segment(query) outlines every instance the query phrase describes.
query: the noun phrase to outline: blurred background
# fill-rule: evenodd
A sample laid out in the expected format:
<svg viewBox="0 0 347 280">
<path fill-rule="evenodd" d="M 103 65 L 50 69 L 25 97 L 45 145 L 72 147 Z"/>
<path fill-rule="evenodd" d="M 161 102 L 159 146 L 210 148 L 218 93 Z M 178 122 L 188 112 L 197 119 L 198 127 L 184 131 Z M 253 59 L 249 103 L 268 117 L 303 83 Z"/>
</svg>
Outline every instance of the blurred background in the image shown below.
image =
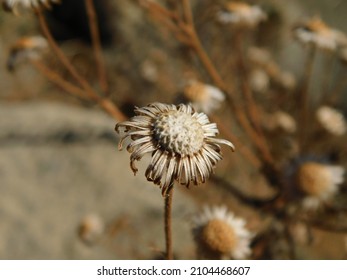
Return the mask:
<svg viewBox="0 0 347 280">
<path fill-rule="evenodd" d="M 164 233 L 162 225 L 163 203 L 159 188 L 144 180 L 145 160 L 141 161 L 139 174 L 134 177 L 129 167 L 129 155 L 126 151 L 118 152 L 117 145 L 119 140 L 113 128 L 117 122 L 93 104 L 71 97 L 61 89 L 50 83 L 31 65 L 23 63 L 12 72 L 6 68 L 11 45 L 22 36 L 32 36 L 41 34 L 37 20 L 33 13 L 23 12 L 18 17 L 0 10 L 0 252 L 0 259 L 157 259 L 164 247 Z M 154 101 L 173 103 L 185 80 L 198 63 L 173 37 L 168 31 L 156 24 L 136 1 L 116 0 L 95 1 L 97 14 L 100 18 L 100 31 L 110 87 L 110 96 L 128 116 L 132 115 L 133 105 L 142 106 Z M 302 47 L 292 39 L 291 29 L 296 22 L 318 15 L 330 26 L 347 33 L 347 2 L 342 0 L 269 0 L 265 1 L 251 1 L 262 6 L 269 16 L 268 21 L 261 26 L 253 39 L 258 46 L 268 48 L 280 67 L 292 73 L 299 82 L 302 76 L 305 53 Z M 267 223 L 266 219 L 232 197 L 226 203 L 224 194 L 212 180 L 203 186 L 193 187 L 190 191 L 178 186 L 175 196 L 173 210 L 174 245 L 176 257 L 180 259 L 195 259 L 194 245 L 190 230 L 190 217 L 205 204 L 226 204 L 233 211 L 246 219 L 251 230 L 260 233 Z M 87 20 L 82 1 L 62 0 L 62 6 L 56 5 L 46 15 L 53 33 L 62 48 L 79 71 L 97 88 L 97 82 Z M 225 27 L 221 33 L 218 26 L 210 18 L 218 1 L 192 0 L 192 4 L 198 33 L 216 65 L 223 65 L 223 61 L 230 56 L 227 45 L 229 36 Z M 322 230 L 314 230 L 314 239 L 310 244 L 298 245 L 296 259 L 347 259 L 347 235 L 343 232 L 330 232 Z M 265 195 L 271 192 L 260 175 L 235 154 L 231 155 L 225 150 L 228 159 L 219 163 L 217 173 L 246 188 L 243 190 Z M 287 258 L 282 253 L 284 245 L 279 241 L 266 258 Z M 54 56 L 48 55 L 47 64 L 69 78 Z M 89 234 L 89 227 L 95 227 L 97 232 L 104 232 L 102 238 L 96 242 Z M 324 67 L 318 62 L 314 72 L 314 79 L 319 79 Z M 338 108 L 347 113 L 347 101 L 344 97 Z M 312 83 L 311 92 L 319 91 L 319 83 Z M 334 67 L 337 77 L 343 77 L 338 67 Z M 203 70 L 199 68 L 199 76 L 208 79 Z M 162 3 L 171 1 L 156 1 Z"/>
</svg>

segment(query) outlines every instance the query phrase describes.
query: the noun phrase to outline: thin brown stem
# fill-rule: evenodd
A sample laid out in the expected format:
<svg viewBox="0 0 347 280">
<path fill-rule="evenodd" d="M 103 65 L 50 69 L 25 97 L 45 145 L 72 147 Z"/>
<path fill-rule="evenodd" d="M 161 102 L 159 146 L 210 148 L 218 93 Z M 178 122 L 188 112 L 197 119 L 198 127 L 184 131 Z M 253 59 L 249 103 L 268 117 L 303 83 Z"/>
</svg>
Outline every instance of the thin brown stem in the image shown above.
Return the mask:
<svg viewBox="0 0 347 280">
<path fill-rule="evenodd" d="M 194 23 L 191 9 L 190 0 L 181 0 L 183 8 L 183 13 L 185 22 L 190 26 L 194 26 Z"/>
<path fill-rule="evenodd" d="M 268 148 L 255 130 L 250 124 L 244 110 L 235 104 L 236 97 L 235 92 L 230 85 L 227 87 L 216 68 L 204 49 L 198 36 L 194 26 L 192 13 L 189 1 L 181 0 L 184 18 L 177 17 L 177 14 L 173 13 L 165 8 L 154 2 L 146 0 L 140 0 L 140 3 L 157 19 L 163 24 L 167 26 L 176 36 L 179 41 L 192 48 L 216 86 L 226 93 L 227 100 L 230 105 L 232 111 L 235 116 L 238 123 L 252 140 L 260 153 L 262 160 L 272 165 L 273 161 L 271 154 Z"/>
<path fill-rule="evenodd" d="M 301 125 L 300 130 L 299 141 L 301 150 L 304 148 L 306 140 L 307 135 L 307 131 L 309 108 L 309 88 L 312 75 L 313 71 L 314 59 L 315 59 L 316 47 L 314 46 L 310 46 L 307 57 L 305 66 L 305 70 L 303 83 L 300 98 L 298 98 L 300 104 L 298 104 L 300 109 L 299 116 L 299 122 Z"/>
<path fill-rule="evenodd" d="M 106 98 L 99 98 L 97 101 L 98 105 L 106 112 L 116 120 L 119 121 L 125 121 L 127 118 L 119 109 L 110 99 Z"/>
<path fill-rule="evenodd" d="M 38 8 L 36 11 L 42 31 L 46 38 L 50 46 L 53 51 L 57 56 L 60 61 L 68 71 L 75 80 L 90 94 L 94 92 L 93 95 L 96 94 L 90 85 L 88 83 L 77 71 L 63 52 L 57 44 L 51 33 L 49 29 L 45 18 L 41 10 Z"/>
<path fill-rule="evenodd" d="M 101 89 L 104 93 L 108 93 L 109 89 L 108 84 L 106 70 L 103 57 L 102 54 L 102 50 L 99 31 L 98 21 L 93 0 L 85 0 L 87 14 L 88 16 L 89 25 L 91 36 L 94 53 L 98 76 L 99 82 Z"/>
<path fill-rule="evenodd" d="M 65 91 L 71 94 L 83 99 L 87 99 L 87 97 L 84 91 L 80 88 L 63 79 L 59 74 L 55 72 L 38 60 L 34 60 L 30 62 L 37 70 L 51 82 L 55 84 L 59 87 L 63 89 Z"/>
<path fill-rule="evenodd" d="M 346 75 L 341 76 L 336 84 L 336 85 L 331 92 L 329 99 L 327 103 L 334 106 L 337 105 L 340 96 L 344 89 L 347 88 L 347 79 Z"/>
<path fill-rule="evenodd" d="M 127 118 L 117 107 L 110 99 L 106 98 L 102 98 L 96 95 L 89 96 L 85 94 L 84 90 L 76 86 L 65 80 L 57 73 L 39 61 L 37 60 L 30 61 L 34 67 L 44 76 L 51 82 L 55 84 L 61 88 L 68 93 L 82 99 L 96 102 L 102 109 L 116 120 L 119 121 L 123 121 L 127 119 Z"/>
<path fill-rule="evenodd" d="M 172 240 L 172 220 L 171 216 L 172 212 L 172 206 L 173 190 L 173 186 L 170 186 L 164 198 L 165 207 L 164 208 L 164 221 L 165 225 L 164 228 L 165 232 L 166 252 L 166 258 L 167 260 L 171 260 L 173 259 Z"/>
<path fill-rule="evenodd" d="M 219 73 L 204 49 L 194 27 L 192 18 L 193 18 L 191 9 L 188 0 L 182 0 L 185 18 L 188 18 L 190 21 L 185 24 L 181 23 L 181 29 L 187 33 L 191 41 L 191 45 L 208 73 L 215 84 L 219 88 L 227 93 L 228 101 L 235 115 L 237 120 L 241 126 L 254 142 L 256 146 L 259 150 L 261 154 L 263 159 L 268 163 L 273 164 L 273 160 L 265 141 L 264 140 L 265 138 L 260 137 L 256 132 L 251 126 L 245 114 L 242 109 L 238 106 L 236 106 L 234 102 L 236 99 L 234 95 L 233 90 L 229 90 L 221 77 Z"/>
<path fill-rule="evenodd" d="M 224 134 L 230 141 L 234 143 L 237 148 L 244 157 L 250 163 L 256 168 L 260 168 L 261 166 L 261 162 L 259 158 L 237 137 L 229 130 L 217 116 L 210 116 L 210 119 L 214 122 L 218 124 L 218 127 L 222 134 Z"/>
<path fill-rule="evenodd" d="M 250 88 L 249 83 L 248 70 L 246 66 L 244 54 L 244 48 L 243 44 L 245 31 L 242 29 L 235 31 L 236 35 L 236 40 L 235 40 L 238 62 L 238 66 L 240 77 L 241 91 L 245 101 L 246 106 L 246 110 L 247 110 L 250 118 L 257 131 L 263 138 L 261 127 L 259 123 L 259 110 L 257 105 L 254 100 L 252 92 Z"/>
<path fill-rule="evenodd" d="M 335 53 L 327 53 L 325 57 L 323 58 L 325 59 L 323 68 L 321 72 L 322 78 L 321 76 L 322 81 L 322 85 L 321 86 L 322 90 L 322 94 L 321 101 L 320 103 L 324 103 L 328 102 L 329 98 L 330 86 L 330 82 L 332 77 L 331 73 L 333 72 L 334 64 Z"/>
</svg>

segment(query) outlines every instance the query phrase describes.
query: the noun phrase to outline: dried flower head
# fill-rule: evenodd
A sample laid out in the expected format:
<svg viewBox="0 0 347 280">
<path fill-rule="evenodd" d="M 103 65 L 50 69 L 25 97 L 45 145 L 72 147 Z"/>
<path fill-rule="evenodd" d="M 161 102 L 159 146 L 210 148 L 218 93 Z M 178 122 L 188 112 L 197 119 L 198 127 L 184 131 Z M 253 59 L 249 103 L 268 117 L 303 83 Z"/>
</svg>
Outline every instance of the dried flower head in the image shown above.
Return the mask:
<svg viewBox="0 0 347 280">
<path fill-rule="evenodd" d="M 317 119 L 321 126 L 330 133 L 337 136 L 341 136 L 342 135 L 346 132 L 347 128 L 346 122 L 344 117 L 342 113 L 335 109 L 331 107 L 327 106 L 322 106 L 317 110 L 316 115 Z"/>
<path fill-rule="evenodd" d="M 236 218 L 234 214 L 230 212 L 228 212 L 226 207 L 222 206 L 223 207 L 205 207 L 200 215 L 194 216 L 193 221 L 194 225 L 192 230 L 198 249 L 199 254 L 204 258 L 217 259 L 233 258 L 234 259 L 246 259 L 251 253 L 250 244 L 253 234 L 248 231 L 245 227 L 246 221 L 240 218 Z"/>
<path fill-rule="evenodd" d="M 265 129 L 269 130 L 270 131 L 279 130 L 284 131 L 288 133 L 293 133 L 296 131 L 297 127 L 296 122 L 292 116 L 287 113 L 283 111 L 277 111 L 269 114 L 265 113 L 263 119 L 262 123 Z"/>
<path fill-rule="evenodd" d="M 297 176 L 297 183 L 299 188 L 306 196 L 303 201 L 304 208 L 312 209 L 316 208 L 323 202 L 325 202 L 332 198 L 338 191 L 338 185 L 343 182 L 344 171 L 343 167 L 340 166 L 324 164 L 316 162 L 305 162 L 298 168 L 296 176 Z"/>
<path fill-rule="evenodd" d="M 258 66 L 265 66 L 273 62 L 272 56 L 271 55 L 269 51 L 265 49 L 252 46 L 252 47 L 249 48 L 247 52 L 248 59 L 254 64 Z"/>
<path fill-rule="evenodd" d="M 100 217 L 98 215 L 94 214 L 89 214 L 83 218 L 79 226 L 78 230 L 78 234 L 82 241 L 89 245 L 92 245 L 101 236 L 104 231 L 105 227 L 104 223 Z"/>
<path fill-rule="evenodd" d="M 296 25 L 293 30 L 295 38 L 301 43 L 305 45 L 313 45 L 320 49 L 331 51 L 335 51 L 337 49 L 342 46 L 347 46 L 347 39 L 346 35 L 342 32 L 331 28 L 324 23 L 319 17 L 315 17 L 305 22 Z"/>
<path fill-rule="evenodd" d="M 265 49 L 254 47 L 250 47 L 248 51 L 248 58 L 250 62 L 254 65 L 256 69 L 263 69 L 270 79 L 270 80 L 274 82 L 285 89 L 291 90 L 295 88 L 296 84 L 295 77 L 291 73 L 281 70 L 277 63 L 273 59 L 269 51 Z"/>
<path fill-rule="evenodd" d="M 48 44 L 45 38 L 40 36 L 33 36 L 31 37 L 24 37 L 15 42 L 15 44 L 11 47 L 8 59 L 7 60 L 7 64 L 8 70 L 13 71 L 18 64 L 29 61 L 36 60 L 40 59 L 44 53 L 48 51 Z"/>
<path fill-rule="evenodd" d="M 284 88 L 289 90 L 293 90 L 297 85 L 297 82 L 293 74 L 289 72 L 283 71 L 278 75 L 277 80 L 278 84 L 282 86 Z"/>
<path fill-rule="evenodd" d="M 196 185 L 204 183 L 209 176 L 217 162 L 222 158 L 220 151 L 220 144 L 224 144 L 234 150 L 233 144 L 226 140 L 214 138 L 219 132 L 215 123 L 210 123 L 208 117 L 203 113 L 198 113 L 189 105 L 170 105 L 159 103 L 152 103 L 147 106 L 135 109 L 136 116 L 132 117 L 129 121 L 120 122 L 116 126 L 117 133 L 121 127 L 125 128 L 126 133 L 118 145 L 121 150 L 124 138 L 130 137 L 132 141 L 126 148 L 131 153 L 130 160 L 130 165 L 135 175 L 137 171 L 134 163 L 150 152 L 152 156 L 151 161 L 145 173 L 147 180 L 152 181 L 161 187 L 163 195 L 172 187 L 174 180 L 187 187 L 192 183 Z"/>
<path fill-rule="evenodd" d="M 183 90 L 184 99 L 192 103 L 192 106 L 198 111 L 202 111 L 207 114 L 212 112 L 220 107 L 222 103 L 225 99 L 223 92 L 216 87 L 209 85 L 196 81 L 190 81 Z"/>
<path fill-rule="evenodd" d="M 249 76 L 250 84 L 251 88 L 256 92 L 262 93 L 266 92 L 269 88 L 270 84 L 270 80 L 268 74 L 263 69 L 259 68 L 254 68 L 250 73 L 250 78 Z"/>
<path fill-rule="evenodd" d="M 14 14 L 18 14 L 18 9 L 35 9 L 41 7 L 47 8 L 51 8 L 51 3 L 57 4 L 61 2 L 61 0 L 2 0 L 2 5 L 5 11 L 13 12 Z"/>
<path fill-rule="evenodd" d="M 241 26 L 245 27 L 252 28 L 256 27 L 260 22 L 266 20 L 267 16 L 265 12 L 258 6 L 254 5 L 253 6 L 243 2 L 229 2 L 225 4 L 222 10 L 218 11 L 217 18 L 220 22 L 233 24 L 237 26 Z"/>
</svg>

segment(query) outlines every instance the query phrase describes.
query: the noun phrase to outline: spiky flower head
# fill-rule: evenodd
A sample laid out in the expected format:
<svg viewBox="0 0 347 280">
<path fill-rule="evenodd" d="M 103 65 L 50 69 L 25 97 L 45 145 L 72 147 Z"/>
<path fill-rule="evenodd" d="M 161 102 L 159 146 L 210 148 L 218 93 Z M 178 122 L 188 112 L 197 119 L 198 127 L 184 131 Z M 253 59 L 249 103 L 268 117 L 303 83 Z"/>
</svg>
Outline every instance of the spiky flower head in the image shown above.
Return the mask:
<svg viewBox="0 0 347 280">
<path fill-rule="evenodd" d="M 201 213 L 193 218 L 193 226 L 192 231 L 198 248 L 198 252 L 203 258 L 214 259 L 224 259 L 228 258 L 239 259 L 246 259 L 251 253 L 250 244 L 253 234 L 245 228 L 246 223 L 244 219 L 235 217 L 233 213 L 229 212 L 225 206 L 220 207 L 205 207 Z"/>
<path fill-rule="evenodd" d="M 327 106 L 322 106 L 317 110 L 316 115 L 317 119 L 321 126 L 327 131 L 333 135 L 340 136 L 346 133 L 347 129 L 347 125 L 343 114 L 339 111 L 331 107 Z"/>
<path fill-rule="evenodd" d="M 343 178 L 345 172 L 343 167 L 335 165 L 330 165 L 311 161 L 313 162 L 308 161 L 304 163 L 298 168 L 296 176 L 299 189 L 304 193 L 305 197 L 303 201 L 303 205 L 308 209 L 314 209 L 318 207 L 321 203 L 326 202 L 332 198 L 338 191 L 338 185 L 342 183 L 344 179 Z"/>
<path fill-rule="evenodd" d="M 295 26 L 293 30 L 295 38 L 301 43 L 305 45 L 311 45 L 315 46 L 320 49 L 330 51 L 334 51 L 343 46 L 347 46 L 347 39 L 346 35 L 342 32 L 338 30 L 331 28 L 327 25 L 318 17 L 315 17 L 305 22 L 300 23 Z"/>
<path fill-rule="evenodd" d="M 18 14 L 18 9 L 34 9 L 42 7 L 50 9 L 52 4 L 57 4 L 61 2 L 61 0 L 2 0 L 2 5 L 5 11 L 13 12 L 14 14 Z"/>
<path fill-rule="evenodd" d="M 183 90 L 184 99 L 192 103 L 195 110 L 204 112 L 204 113 L 208 114 L 216 110 L 220 107 L 222 103 L 225 99 L 225 97 L 222 91 L 216 87 L 193 80 L 191 80 L 186 85 Z"/>
<path fill-rule="evenodd" d="M 258 6 L 254 5 L 250 5 L 246 3 L 237 1 L 232 1 L 225 4 L 222 10 L 218 11 L 217 18 L 221 23 L 229 23 L 238 26 L 253 28 L 257 26 L 260 22 L 266 20 L 267 16 L 265 12 Z"/>
<path fill-rule="evenodd" d="M 147 106 L 135 109 L 136 116 L 132 117 L 129 121 L 125 121 L 117 124 L 115 129 L 118 133 L 121 127 L 125 129 L 125 135 L 121 140 L 119 144 L 120 149 L 125 138 L 130 137 L 132 141 L 127 147 L 127 151 L 131 153 L 130 160 L 130 166 L 135 175 L 138 170 L 135 165 L 135 161 L 139 161 L 145 154 L 151 153 L 151 161 L 146 170 L 145 175 L 148 181 L 152 181 L 162 189 L 162 194 L 165 196 L 175 180 L 179 183 L 188 187 L 192 183 L 196 185 L 204 183 L 211 173 L 217 162 L 222 159 L 220 148 L 220 144 L 224 144 L 234 150 L 233 144 L 226 140 L 214 138 L 219 133 L 215 123 L 210 123 L 206 114 L 195 112 L 191 106 L 182 104 L 177 106 L 159 103 L 152 103 Z"/>
</svg>

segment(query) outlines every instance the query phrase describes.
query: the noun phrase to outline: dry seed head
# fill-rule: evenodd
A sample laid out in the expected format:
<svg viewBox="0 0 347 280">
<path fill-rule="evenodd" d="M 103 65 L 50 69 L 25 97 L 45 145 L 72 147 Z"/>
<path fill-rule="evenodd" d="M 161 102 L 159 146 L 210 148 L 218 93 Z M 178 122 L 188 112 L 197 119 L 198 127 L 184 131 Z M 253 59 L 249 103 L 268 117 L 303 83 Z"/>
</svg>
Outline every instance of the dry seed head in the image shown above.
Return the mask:
<svg viewBox="0 0 347 280">
<path fill-rule="evenodd" d="M 220 107 L 222 103 L 225 99 L 224 93 L 217 88 L 213 86 L 209 85 L 196 81 L 190 81 L 185 87 L 183 91 L 184 96 L 188 101 L 192 103 L 193 107 L 197 110 L 208 114 L 216 110 Z"/>
<path fill-rule="evenodd" d="M 222 259 L 226 258 L 243 259 L 248 257 L 251 253 L 250 242 L 253 236 L 245 227 L 245 222 L 243 219 L 235 217 L 233 213 L 227 211 L 227 207 L 205 207 L 200 215 L 196 215 L 193 219 L 194 224 L 192 230 L 198 250 L 202 257 Z"/>
<path fill-rule="evenodd" d="M 24 62 L 41 59 L 44 53 L 48 51 L 48 45 L 47 41 L 44 37 L 38 36 L 32 36 L 30 37 L 24 37 L 17 40 L 13 46 L 11 46 L 10 52 L 9 56 L 7 60 L 7 66 L 10 71 L 14 70 L 19 63 Z"/>
<path fill-rule="evenodd" d="M 266 20 L 267 16 L 263 10 L 258 6 L 253 6 L 243 2 L 228 2 L 221 11 L 218 12 L 217 17 L 218 20 L 223 23 L 228 23 L 236 25 L 245 27 L 252 28 L 256 27 L 260 22 Z"/>
<path fill-rule="evenodd" d="M 5 11 L 13 12 L 14 14 L 18 14 L 18 9 L 34 9 L 43 7 L 49 9 L 51 8 L 51 4 L 58 4 L 62 1 L 60 0 L 2 0 L 2 5 Z"/>
<path fill-rule="evenodd" d="M 226 223 L 221 220 L 215 219 L 207 222 L 207 224 L 202 228 L 200 238 L 201 243 L 212 251 L 219 255 L 223 255 L 227 254 L 234 249 L 237 242 L 234 230 Z"/>
<path fill-rule="evenodd" d="M 318 48 L 329 51 L 334 51 L 338 48 L 342 46 L 347 46 L 347 39 L 346 35 L 342 32 L 331 28 L 324 23 L 319 17 L 315 17 L 305 22 L 296 25 L 293 30 L 295 38 L 301 43 L 305 45 L 310 45 L 312 44 Z"/>
<path fill-rule="evenodd" d="M 127 121 L 116 124 L 117 133 L 121 127 L 125 128 L 125 136 L 120 140 L 119 147 L 121 150 L 123 140 L 128 137 L 132 140 L 126 149 L 131 153 L 130 160 L 130 165 L 135 175 L 137 169 L 134 162 L 139 160 L 147 153 L 151 153 L 151 161 L 146 170 L 145 175 L 148 181 L 152 181 L 161 187 L 164 196 L 171 187 L 175 180 L 188 187 L 192 183 L 196 185 L 204 183 L 212 172 L 216 164 L 222 157 L 220 151 L 220 144 L 224 144 L 234 150 L 233 144 L 226 140 L 214 138 L 219 133 L 216 124 L 210 123 L 207 116 L 203 113 L 198 113 L 189 105 L 170 105 L 159 103 L 152 103 L 147 106 L 135 109 L 136 116 Z"/>
<path fill-rule="evenodd" d="M 268 74 L 263 69 L 259 68 L 254 68 L 250 73 L 250 78 L 249 76 L 250 84 L 251 88 L 255 91 L 258 92 L 263 93 L 267 91 L 269 89 L 270 81 Z"/>
<path fill-rule="evenodd" d="M 293 133 L 296 131 L 297 127 L 296 122 L 292 116 L 285 112 L 280 110 L 272 113 L 264 113 L 263 115 L 262 124 L 265 129 L 269 131 L 281 130 L 282 131 L 289 133 Z"/>
<path fill-rule="evenodd" d="M 327 106 L 322 106 L 317 110 L 316 115 L 317 119 L 321 126 L 330 133 L 337 136 L 340 136 L 346 133 L 347 127 L 347 125 L 344 117 L 342 113 L 335 109 L 331 107 Z"/>
<path fill-rule="evenodd" d="M 169 112 L 159 115 L 155 122 L 154 121 L 153 130 L 154 130 L 153 137 L 162 148 L 172 154 L 178 154 L 185 156 L 195 154 L 202 148 L 204 140 L 204 132 L 202 127 L 198 120 L 194 118 L 189 114 L 176 111 L 169 111 Z"/>
<path fill-rule="evenodd" d="M 344 170 L 341 166 L 336 166 L 323 164 L 315 162 L 307 162 L 302 164 L 299 168 L 297 172 L 297 182 L 298 186 L 303 193 L 307 196 L 304 201 L 304 205 L 305 205 L 309 208 L 315 208 L 322 202 L 326 201 L 330 199 L 337 193 L 338 189 L 338 185 L 343 182 Z"/>
</svg>

